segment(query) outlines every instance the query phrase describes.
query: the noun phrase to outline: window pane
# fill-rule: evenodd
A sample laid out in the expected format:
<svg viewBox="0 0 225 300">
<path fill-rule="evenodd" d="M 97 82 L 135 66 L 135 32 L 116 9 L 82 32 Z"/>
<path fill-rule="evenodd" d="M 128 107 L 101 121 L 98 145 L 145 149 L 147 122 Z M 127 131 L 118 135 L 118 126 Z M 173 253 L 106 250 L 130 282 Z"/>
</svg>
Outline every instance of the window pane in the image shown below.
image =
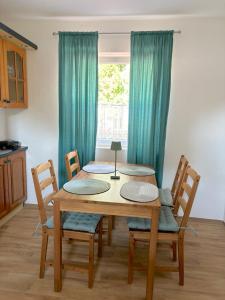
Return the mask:
<svg viewBox="0 0 225 300">
<path fill-rule="evenodd" d="M 15 52 L 13 51 L 8 51 L 7 54 L 7 60 L 8 76 L 11 77 L 15 77 Z"/>
<path fill-rule="evenodd" d="M 16 102 L 17 97 L 16 96 L 16 80 L 14 79 L 9 79 L 9 98 L 10 102 Z"/>
<path fill-rule="evenodd" d="M 23 79 L 23 61 L 21 56 L 17 53 L 16 54 L 16 58 L 17 74 L 17 78 L 19 79 Z"/>
<path fill-rule="evenodd" d="M 122 147 L 127 148 L 128 123 L 128 101 L 129 79 L 129 64 L 101 64 L 99 68 L 99 93 L 98 116 L 98 124 L 97 143 L 97 147 L 109 148 L 112 140 L 117 140 L 122 142 Z"/>
<path fill-rule="evenodd" d="M 117 141 L 122 141 L 122 147 L 125 148 L 127 147 L 127 139 L 128 117 L 128 105 L 119 105 L 111 104 L 99 103 L 98 110 L 98 124 L 97 147 L 109 147 L 112 140 Z"/>
<path fill-rule="evenodd" d="M 24 82 L 22 81 L 18 81 L 17 85 L 18 83 L 18 102 L 23 102 L 24 100 L 24 92 L 23 88 L 24 86 Z"/>
</svg>

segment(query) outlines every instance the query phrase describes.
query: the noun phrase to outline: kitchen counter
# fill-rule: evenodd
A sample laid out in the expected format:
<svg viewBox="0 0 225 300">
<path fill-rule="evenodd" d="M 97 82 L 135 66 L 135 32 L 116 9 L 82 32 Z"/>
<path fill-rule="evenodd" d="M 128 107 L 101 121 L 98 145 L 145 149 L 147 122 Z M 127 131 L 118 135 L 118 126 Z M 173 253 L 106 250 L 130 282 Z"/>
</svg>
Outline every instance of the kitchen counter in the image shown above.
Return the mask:
<svg viewBox="0 0 225 300">
<path fill-rule="evenodd" d="M 0 158 L 5 157 L 18 152 L 23 151 L 25 151 L 29 148 L 26 146 L 22 146 L 17 149 L 15 150 L 5 149 L 7 150 L 0 150 Z"/>
</svg>

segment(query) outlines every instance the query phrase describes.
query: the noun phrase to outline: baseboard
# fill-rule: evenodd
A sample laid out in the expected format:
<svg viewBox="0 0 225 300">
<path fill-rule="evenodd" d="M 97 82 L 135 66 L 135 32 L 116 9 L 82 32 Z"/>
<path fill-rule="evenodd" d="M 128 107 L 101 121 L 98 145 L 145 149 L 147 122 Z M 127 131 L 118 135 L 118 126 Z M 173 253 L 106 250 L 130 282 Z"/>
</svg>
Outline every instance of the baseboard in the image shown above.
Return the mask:
<svg viewBox="0 0 225 300">
<path fill-rule="evenodd" d="M 0 227 L 4 225 L 7 222 L 18 213 L 22 210 L 23 207 L 23 203 L 19 205 L 5 216 L 4 217 L 0 219 Z"/>
</svg>

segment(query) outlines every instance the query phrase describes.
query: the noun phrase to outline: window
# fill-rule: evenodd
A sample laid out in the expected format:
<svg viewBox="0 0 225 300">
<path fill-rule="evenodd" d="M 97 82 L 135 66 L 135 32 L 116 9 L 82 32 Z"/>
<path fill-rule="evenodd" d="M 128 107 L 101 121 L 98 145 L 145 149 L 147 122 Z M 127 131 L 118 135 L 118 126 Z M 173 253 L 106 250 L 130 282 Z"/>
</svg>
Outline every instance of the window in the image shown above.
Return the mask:
<svg viewBox="0 0 225 300">
<path fill-rule="evenodd" d="M 98 112 L 98 120 L 97 143 L 97 148 L 109 148 L 112 140 L 117 141 L 121 141 L 123 149 L 127 147 L 128 127 L 128 103 L 129 81 L 129 64 L 99 64 L 99 79 Z"/>
</svg>

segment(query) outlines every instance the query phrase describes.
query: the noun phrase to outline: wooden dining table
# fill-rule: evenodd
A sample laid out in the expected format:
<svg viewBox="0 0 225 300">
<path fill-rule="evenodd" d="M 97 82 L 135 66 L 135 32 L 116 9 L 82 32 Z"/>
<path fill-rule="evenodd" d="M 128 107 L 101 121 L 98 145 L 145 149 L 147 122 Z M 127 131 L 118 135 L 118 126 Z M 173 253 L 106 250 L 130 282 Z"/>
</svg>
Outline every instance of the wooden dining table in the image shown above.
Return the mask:
<svg viewBox="0 0 225 300">
<path fill-rule="evenodd" d="M 157 242 L 158 223 L 160 208 L 160 201 L 157 199 L 151 202 L 144 203 L 129 201 L 120 196 L 120 191 L 123 184 L 132 181 L 139 181 L 148 182 L 156 185 L 155 175 L 147 176 L 131 176 L 120 174 L 120 180 L 114 180 L 110 179 L 110 174 L 98 174 L 88 173 L 82 170 L 73 179 L 97 179 L 109 182 L 111 186 L 109 190 L 103 193 L 94 195 L 81 195 L 69 193 L 62 189 L 57 192 L 53 197 L 54 207 L 54 288 L 58 293 L 62 288 L 62 243 L 61 220 L 61 213 L 65 211 L 92 213 L 107 215 L 130 217 L 142 217 L 151 219 L 151 231 L 148 255 L 148 260 L 146 286 L 146 300 L 150 300 L 153 299 L 153 290 L 155 265 Z M 118 166 L 127 166 L 127 164 L 118 164 Z M 97 164 L 104 164 L 101 162 L 93 162 Z"/>
</svg>

